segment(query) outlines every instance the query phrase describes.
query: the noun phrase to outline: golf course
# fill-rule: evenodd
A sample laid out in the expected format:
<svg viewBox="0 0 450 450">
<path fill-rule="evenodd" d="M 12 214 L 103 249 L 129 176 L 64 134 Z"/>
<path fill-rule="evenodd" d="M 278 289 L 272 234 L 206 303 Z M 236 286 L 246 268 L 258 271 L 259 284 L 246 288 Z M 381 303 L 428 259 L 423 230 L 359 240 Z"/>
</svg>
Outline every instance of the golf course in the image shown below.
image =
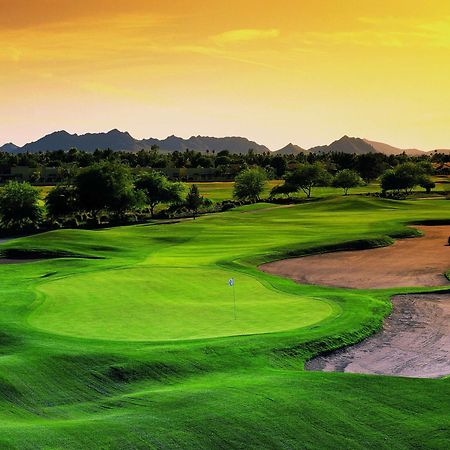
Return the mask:
<svg viewBox="0 0 450 450">
<path fill-rule="evenodd" d="M 379 330 L 391 310 L 391 296 L 443 290 L 446 286 L 355 289 L 303 284 L 258 270 L 259 265 L 277 260 L 339 250 L 357 250 L 392 245 L 395 239 L 419 236 L 413 224 L 445 223 L 450 213 L 450 202 L 443 200 L 396 201 L 357 196 L 328 198 L 304 204 L 283 206 L 261 203 L 189 220 L 93 230 L 58 230 L 4 242 L 0 247 L 5 263 L 0 265 L 0 449 L 71 448 L 238 448 L 246 441 L 246 448 L 448 448 L 450 389 L 449 378 L 412 378 L 303 370 L 306 362 L 315 356 L 361 341 Z"/>
</svg>

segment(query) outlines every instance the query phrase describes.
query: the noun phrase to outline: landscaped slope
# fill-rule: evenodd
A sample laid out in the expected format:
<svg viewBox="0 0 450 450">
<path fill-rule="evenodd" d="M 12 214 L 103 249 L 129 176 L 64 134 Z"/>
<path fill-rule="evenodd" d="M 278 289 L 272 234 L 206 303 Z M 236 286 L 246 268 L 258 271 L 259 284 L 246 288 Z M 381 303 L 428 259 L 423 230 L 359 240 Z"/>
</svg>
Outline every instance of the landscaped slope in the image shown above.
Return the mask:
<svg viewBox="0 0 450 450">
<path fill-rule="evenodd" d="M 388 236 L 405 235 L 405 223 L 430 219 L 448 219 L 450 203 L 440 200 L 401 202 L 362 198 L 338 198 L 285 208 L 261 204 L 175 224 L 126 227 L 98 231 L 60 230 L 10 242 L 1 247 L 3 251 L 85 255 L 90 258 L 67 258 L 0 266 L 0 448 L 331 448 L 445 448 L 448 437 L 449 380 L 421 380 L 303 372 L 303 362 L 314 354 L 360 340 L 380 326 L 382 317 L 390 311 L 389 297 L 395 290 L 361 291 L 297 285 L 291 281 L 265 274 L 255 268 L 262 261 L 319 250 L 390 243 Z M 236 280 L 236 320 L 232 288 L 227 284 L 229 277 Z"/>
</svg>

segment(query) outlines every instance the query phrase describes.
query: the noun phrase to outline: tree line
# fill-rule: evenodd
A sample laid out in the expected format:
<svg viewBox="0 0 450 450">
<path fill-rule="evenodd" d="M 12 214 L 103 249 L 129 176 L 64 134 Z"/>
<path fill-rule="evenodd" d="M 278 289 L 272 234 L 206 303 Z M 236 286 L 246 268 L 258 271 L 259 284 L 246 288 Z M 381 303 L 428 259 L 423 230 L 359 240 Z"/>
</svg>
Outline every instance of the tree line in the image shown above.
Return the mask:
<svg viewBox="0 0 450 450">
<path fill-rule="evenodd" d="M 202 208 L 206 209 L 212 205 L 210 200 L 201 196 L 197 186 L 193 184 L 187 192 L 184 183 L 170 181 L 158 171 L 153 170 L 134 175 L 129 167 L 117 161 L 102 161 L 81 169 L 67 178 L 64 182 L 52 188 L 47 194 L 44 208 L 39 201 L 39 190 L 27 182 L 10 181 L 0 188 L 0 226 L 2 230 L 11 232 L 30 231 L 43 224 L 48 228 L 60 227 L 97 226 L 103 224 L 116 224 L 136 221 L 140 218 L 154 218 L 157 205 L 164 204 L 180 214 L 190 214 L 194 219 Z"/>
<path fill-rule="evenodd" d="M 195 218 L 200 211 L 225 210 L 234 205 L 229 200 L 217 206 L 201 195 L 197 185 L 191 185 L 187 193 L 183 183 L 170 180 L 161 173 L 153 169 L 136 173 L 127 165 L 116 159 L 100 161 L 67 173 L 65 181 L 50 190 L 45 200 L 45 208 L 39 204 L 39 190 L 28 183 L 10 181 L 0 188 L 0 226 L 2 230 L 12 231 L 31 230 L 43 223 L 46 228 L 63 227 L 96 226 L 103 224 L 118 224 L 154 218 L 159 206 L 165 204 L 164 217 L 189 215 Z M 322 161 L 295 163 L 292 169 L 285 172 L 282 183 L 273 188 L 269 195 L 269 200 L 280 196 L 288 198 L 299 192 L 303 192 L 307 198 L 311 197 L 315 188 L 321 186 L 331 186 L 342 189 L 345 196 L 351 189 L 364 184 L 372 175 L 364 180 L 360 172 L 347 167 L 331 173 L 328 165 Z M 432 180 L 433 167 L 429 160 L 421 160 L 417 162 L 405 161 L 385 170 L 380 177 L 381 195 L 397 198 L 410 194 L 417 185 L 429 192 L 436 186 Z M 269 170 L 256 165 L 244 169 L 235 178 L 233 196 L 236 201 L 253 203 L 260 200 L 271 174 Z"/>
<path fill-rule="evenodd" d="M 350 189 L 364 185 L 365 182 L 357 171 L 348 168 L 337 171 L 333 176 L 322 162 L 298 164 L 294 170 L 287 172 L 283 178 L 284 182 L 274 187 L 269 194 L 271 198 L 282 196 L 289 197 L 302 191 L 307 198 L 311 198 L 314 187 L 335 187 L 343 190 L 343 195 L 347 195 Z M 405 162 L 384 171 L 380 178 L 381 196 L 400 199 L 411 193 L 415 187 L 420 186 L 429 194 L 436 184 L 432 181 L 433 167 L 429 161 Z M 236 197 L 255 201 L 259 200 L 268 174 L 259 168 L 245 170 L 236 177 L 234 193 Z"/>
<path fill-rule="evenodd" d="M 215 168 L 218 174 L 223 173 L 236 174 L 248 167 L 258 166 L 264 169 L 270 178 L 282 178 L 296 164 L 313 164 L 320 161 L 330 173 L 348 169 L 357 172 L 362 179 L 367 182 L 373 181 L 388 169 L 407 162 L 413 162 L 428 161 L 432 163 L 441 163 L 450 162 L 450 154 L 433 153 L 430 157 L 425 155 L 416 157 L 409 156 L 405 154 L 388 156 L 380 153 L 371 153 L 362 155 L 342 153 L 300 153 L 296 155 L 283 155 L 268 153 L 256 153 L 250 149 L 247 153 L 234 154 L 226 150 L 218 152 L 209 151 L 202 153 L 190 150 L 164 153 L 155 146 L 150 149 L 132 152 L 105 150 L 97 150 L 93 152 L 86 152 L 75 149 L 34 153 L 25 153 L 15 154 L 0 152 L 0 173 L 8 173 L 12 167 L 23 166 L 32 168 L 47 167 L 53 167 L 58 168 L 62 179 L 79 168 L 84 168 L 103 161 L 114 161 L 125 165 L 133 169 L 144 168 L 162 169 L 171 168 Z"/>
</svg>

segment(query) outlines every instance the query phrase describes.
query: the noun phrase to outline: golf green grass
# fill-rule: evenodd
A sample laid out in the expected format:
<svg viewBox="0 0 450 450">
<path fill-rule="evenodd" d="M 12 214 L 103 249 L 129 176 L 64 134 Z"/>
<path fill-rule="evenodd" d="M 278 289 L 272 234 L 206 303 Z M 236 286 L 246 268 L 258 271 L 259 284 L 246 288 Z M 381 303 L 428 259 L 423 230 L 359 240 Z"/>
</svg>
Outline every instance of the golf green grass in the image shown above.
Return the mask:
<svg viewBox="0 0 450 450">
<path fill-rule="evenodd" d="M 0 266 L 0 448 L 29 449 L 54 448 L 256 448 L 448 448 L 450 392 L 449 379 L 425 380 L 345 374 L 303 372 L 304 361 L 316 354 L 356 342 L 378 330 L 390 309 L 390 294 L 421 289 L 353 290 L 302 285 L 260 272 L 256 266 L 265 261 L 317 251 L 389 244 L 394 237 L 415 235 L 408 223 L 450 218 L 450 202 L 443 200 L 390 201 L 364 197 L 334 198 L 287 207 L 263 203 L 173 224 L 143 225 L 97 230 L 59 230 L 3 243 L 0 249 L 5 255 L 17 252 L 61 254 L 64 258 Z M 228 284 L 229 277 L 235 279 L 236 313 L 235 320 L 233 290 Z"/>
<path fill-rule="evenodd" d="M 136 268 L 99 271 L 45 283 L 38 288 L 44 303 L 35 309 L 29 320 L 30 324 L 40 329 L 61 334 L 104 339 L 133 340 L 160 340 L 201 338 L 281 331 L 313 324 L 330 316 L 333 311 L 332 305 L 318 299 L 297 296 L 273 290 L 271 295 L 257 279 L 244 275 L 237 276 L 238 284 L 235 289 L 238 302 L 235 320 L 233 293 L 227 283 L 229 272 L 208 267 L 200 268 L 157 268 L 140 266 Z"/>
</svg>

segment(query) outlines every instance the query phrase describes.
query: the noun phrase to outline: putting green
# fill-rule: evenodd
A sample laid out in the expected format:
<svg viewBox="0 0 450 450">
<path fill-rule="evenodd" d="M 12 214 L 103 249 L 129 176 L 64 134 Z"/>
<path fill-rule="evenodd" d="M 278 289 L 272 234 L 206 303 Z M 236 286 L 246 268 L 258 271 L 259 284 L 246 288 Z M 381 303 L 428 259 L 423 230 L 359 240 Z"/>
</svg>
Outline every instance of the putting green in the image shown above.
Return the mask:
<svg viewBox="0 0 450 450">
<path fill-rule="evenodd" d="M 308 326 L 323 320 L 338 312 L 339 308 L 323 300 L 284 293 L 270 288 L 251 276 L 240 274 L 230 274 L 236 278 L 236 319 L 234 319 L 233 290 L 228 284 L 230 272 L 212 267 L 186 268 L 140 266 L 133 268 L 98 271 L 47 282 L 37 288 L 41 302 L 28 318 L 30 324 L 39 329 L 58 334 L 89 338 L 124 340 L 162 340 L 189 339 L 275 332 Z"/>
</svg>

